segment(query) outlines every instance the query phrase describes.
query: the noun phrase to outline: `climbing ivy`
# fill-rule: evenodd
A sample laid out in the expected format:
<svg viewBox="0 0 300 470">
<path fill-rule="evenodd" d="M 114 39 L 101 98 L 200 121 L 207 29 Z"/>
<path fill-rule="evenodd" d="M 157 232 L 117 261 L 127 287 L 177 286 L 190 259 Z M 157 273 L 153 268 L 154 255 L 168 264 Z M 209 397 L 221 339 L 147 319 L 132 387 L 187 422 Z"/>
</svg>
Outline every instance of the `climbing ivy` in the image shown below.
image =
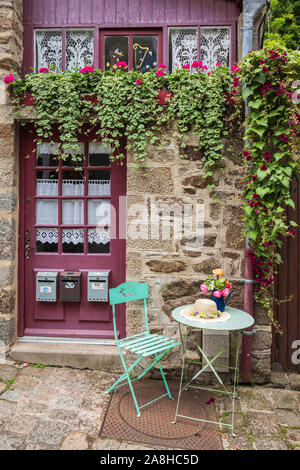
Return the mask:
<svg viewBox="0 0 300 470">
<path fill-rule="evenodd" d="M 273 285 L 276 266 L 282 261 L 279 251 L 282 245 L 282 237 L 296 237 L 297 222 L 287 219 L 287 207 L 296 208 L 291 195 L 293 182 L 298 183 L 300 169 L 297 142 L 300 132 L 300 117 L 298 104 L 297 79 L 300 75 L 300 52 L 290 51 L 276 45 L 261 50 L 250 53 L 235 70 L 235 85 L 243 87 L 242 98 L 247 99 L 249 110 L 246 122 L 244 157 L 243 199 L 244 203 L 244 235 L 250 238 L 251 245 L 248 254 L 253 264 L 256 282 L 256 297 L 266 308 L 270 319 L 276 327 L 280 326 L 273 320 Z"/>
<path fill-rule="evenodd" d="M 62 146 L 61 159 L 71 152 L 80 167 L 80 157 L 76 151 L 78 147 L 78 138 L 83 129 L 84 123 L 89 122 L 103 143 L 110 147 L 112 159 L 122 159 L 127 151 L 131 149 L 136 166 L 145 166 L 146 150 L 147 144 L 163 143 L 162 128 L 177 122 L 177 135 L 184 150 L 184 133 L 191 130 L 195 132 L 199 139 L 199 148 L 203 153 L 204 167 L 210 177 L 213 166 L 222 158 L 221 150 L 222 146 L 221 137 L 226 134 L 223 117 L 226 110 L 226 95 L 231 87 L 232 77 L 227 68 L 219 67 L 210 74 L 197 62 L 192 71 L 185 68 L 179 69 L 173 74 L 166 74 L 164 64 L 160 64 L 157 69 L 144 74 L 134 71 L 128 72 L 126 63 L 121 62 L 119 68 L 113 71 L 101 71 L 88 66 L 76 71 L 57 72 L 47 68 L 40 69 L 40 73 L 28 73 L 23 80 L 10 80 L 8 85 L 14 102 L 18 110 L 25 105 L 24 94 L 31 94 L 35 103 L 36 116 L 35 125 L 39 142 L 45 139 L 51 139 L 53 135 L 52 125 L 57 124 Z M 169 90 L 169 106 L 164 106 L 158 103 L 158 91 Z M 119 144 L 124 135 L 127 143 L 125 149 Z"/>
</svg>

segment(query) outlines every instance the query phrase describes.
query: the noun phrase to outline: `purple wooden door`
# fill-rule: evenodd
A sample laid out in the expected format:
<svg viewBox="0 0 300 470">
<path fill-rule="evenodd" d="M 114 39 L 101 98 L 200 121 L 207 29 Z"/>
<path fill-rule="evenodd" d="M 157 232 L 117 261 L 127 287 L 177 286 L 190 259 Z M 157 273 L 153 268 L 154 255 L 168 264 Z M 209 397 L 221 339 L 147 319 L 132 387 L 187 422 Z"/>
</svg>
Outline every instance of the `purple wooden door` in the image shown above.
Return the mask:
<svg viewBox="0 0 300 470">
<path fill-rule="evenodd" d="M 20 298 L 19 302 L 20 310 L 19 335 L 106 338 L 113 338 L 112 312 L 108 302 L 88 302 L 87 289 L 88 271 L 110 271 L 109 280 L 109 287 L 116 286 L 125 280 L 125 240 L 119 238 L 119 205 L 126 190 L 126 167 L 110 163 L 107 151 L 101 143 L 92 143 L 83 139 L 80 143 L 80 153 L 84 159 L 81 172 L 75 169 L 71 156 L 64 163 L 61 159 L 57 162 L 55 155 L 56 144 L 46 143 L 38 146 L 35 154 L 36 145 L 33 137 L 26 128 L 22 133 L 20 160 L 20 259 L 24 260 L 20 265 L 19 286 Z M 36 301 L 36 280 L 37 272 L 50 272 L 77 271 L 81 272 L 81 300 L 77 302 L 60 301 L 59 273 L 58 275 L 57 302 Z M 118 327 L 121 338 L 125 335 L 125 310 L 120 315 Z"/>
</svg>

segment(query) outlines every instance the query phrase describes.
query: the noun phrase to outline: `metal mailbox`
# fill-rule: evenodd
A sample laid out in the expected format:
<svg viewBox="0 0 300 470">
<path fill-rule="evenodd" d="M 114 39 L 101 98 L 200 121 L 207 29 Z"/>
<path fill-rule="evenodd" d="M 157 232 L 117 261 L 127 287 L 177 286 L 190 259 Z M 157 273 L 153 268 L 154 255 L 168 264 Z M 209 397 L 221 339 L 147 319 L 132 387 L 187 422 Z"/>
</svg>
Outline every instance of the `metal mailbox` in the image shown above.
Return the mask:
<svg viewBox="0 0 300 470">
<path fill-rule="evenodd" d="M 58 272 L 38 272 L 36 276 L 36 300 L 43 302 L 57 302 L 57 278 Z"/>
<path fill-rule="evenodd" d="M 88 272 L 88 280 L 87 278 L 88 284 L 87 289 L 88 297 L 88 301 L 101 302 L 108 302 L 108 293 L 109 275 L 110 271 L 102 271 L 100 272 Z"/>
<path fill-rule="evenodd" d="M 60 274 L 60 300 L 68 302 L 79 302 L 81 299 L 81 272 L 75 272 L 65 271 Z"/>
</svg>

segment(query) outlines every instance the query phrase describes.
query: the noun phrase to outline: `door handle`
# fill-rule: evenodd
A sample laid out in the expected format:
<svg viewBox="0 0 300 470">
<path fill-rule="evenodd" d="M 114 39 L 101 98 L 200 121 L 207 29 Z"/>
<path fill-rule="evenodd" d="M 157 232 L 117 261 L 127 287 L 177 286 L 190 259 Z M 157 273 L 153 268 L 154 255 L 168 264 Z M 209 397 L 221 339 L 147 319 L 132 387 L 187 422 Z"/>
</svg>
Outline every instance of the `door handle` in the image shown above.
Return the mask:
<svg viewBox="0 0 300 470">
<path fill-rule="evenodd" d="M 30 257 L 30 253 L 33 248 L 31 244 L 31 235 L 29 230 L 26 230 L 25 239 L 25 258 L 28 260 Z"/>
</svg>

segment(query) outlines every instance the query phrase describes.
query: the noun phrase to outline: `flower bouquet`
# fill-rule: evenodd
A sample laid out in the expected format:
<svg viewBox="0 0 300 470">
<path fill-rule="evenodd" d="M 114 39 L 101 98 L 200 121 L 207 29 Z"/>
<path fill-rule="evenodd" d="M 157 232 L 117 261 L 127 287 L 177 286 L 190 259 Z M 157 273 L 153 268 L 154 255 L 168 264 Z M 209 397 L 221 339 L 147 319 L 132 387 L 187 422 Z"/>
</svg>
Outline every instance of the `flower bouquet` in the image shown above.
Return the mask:
<svg viewBox="0 0 300 470">
<path fill-rule="evenodd" d="M 217 310 L 223 312 L 225 311 L 225 307 L 230 298 L 231 294 L 231 285 L 229 281 L 225 280 L 224 273 L 223 269 L 215 269 L 201 285 L 200 288 L 203 293 L 207 293 L 210 291 L 212 291 L 211 299 L 216 302 L 217 306 Z M 227 298 L 225 301 L 225 296 Z"/>
</svg>

